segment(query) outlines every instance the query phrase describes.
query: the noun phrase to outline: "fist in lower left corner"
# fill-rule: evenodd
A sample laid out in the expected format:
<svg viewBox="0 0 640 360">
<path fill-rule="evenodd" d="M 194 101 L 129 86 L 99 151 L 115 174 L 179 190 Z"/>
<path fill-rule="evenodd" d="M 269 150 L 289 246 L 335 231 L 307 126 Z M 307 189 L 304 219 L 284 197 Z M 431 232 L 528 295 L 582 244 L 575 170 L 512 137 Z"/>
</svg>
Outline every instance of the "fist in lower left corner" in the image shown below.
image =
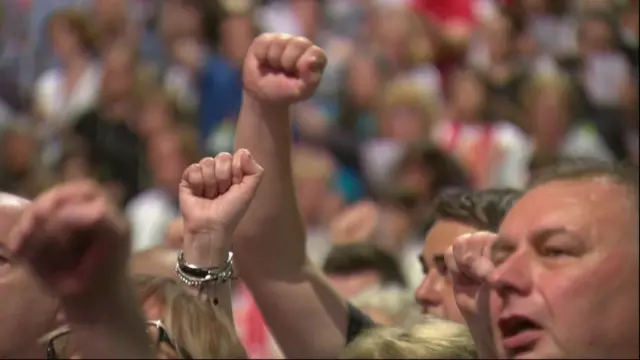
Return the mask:
<svg viewBox="0 0 640 360">
<path fill-rule="evenodd" d="M 126 266 L 130 250 L 129 231 L 126 220 L 115 208 L 98 184 L 88 181 L 68 183 L 54 187 L 37 198 L 27 207 L 10 234 L 9 249 L 16 258 L 26 263 L 53 294 L 63 299 L 67 298 L 80 299 L 105 291 L 126 278 Z"/>
</svg>

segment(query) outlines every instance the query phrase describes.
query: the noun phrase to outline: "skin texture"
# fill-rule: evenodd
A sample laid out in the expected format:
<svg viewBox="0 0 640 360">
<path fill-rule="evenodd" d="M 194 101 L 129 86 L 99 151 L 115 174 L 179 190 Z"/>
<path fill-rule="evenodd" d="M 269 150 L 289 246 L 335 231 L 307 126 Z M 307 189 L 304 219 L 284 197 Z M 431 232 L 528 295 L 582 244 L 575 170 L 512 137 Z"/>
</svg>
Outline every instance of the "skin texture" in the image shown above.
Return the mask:
<svg viewBox="0 0 640 360">
<path fill-rule="evenodd" d="M 11 195 L 0 193 L 0 234 L 4 234 L 0 238 L 0 358 L 28 358 L 36 356 L 41 357 L 44 353 L 44 347 L 35 346 L 36 340 L 55 326 L 57 302 L 47 294 L 34 278 L 28 268 L 18 263 L 11 257 L 5 247 L 8 233 L 29 201 Z"/>
<path fill-rule="evenodd" d="M 442 260 L 441 262 L 437 260 L 443 258 L 445 250 L 452 245 L 454 239 L 458 236 L 479 230 L 471 226 L 452 220 L 442 219 L 437 221 L 433 227 L 426 236 L 422 252 L 420 256 L 420 260 L 423 266 L 425 277 L 419 286 L 415 291 L 415 298 L 417 302 L 421 306 L 423 313 L 440 317 L 461 323 L 465 323 L 456 303 L 454 296 L 452 284 Z"/>
<path fill-rule="evenodd" d="M 638 358 L 638 209 L 633 196 L 623 187 L 609 179 L 597 178 L 580 180 L 550 182 L 532 189 L 516 204 L 503 223 L 499 236 L 493 246 L 492 255 L 496 265 L 489 279 L 493 289 L 490 301 L 493 320 L 513 315 L 526 316 L 540 325 L 541 329 L 534 332 L 528 351 L 515 352 L 507 347 L 507 355 L 511 357 L 544 358 Z"/>
</svg>

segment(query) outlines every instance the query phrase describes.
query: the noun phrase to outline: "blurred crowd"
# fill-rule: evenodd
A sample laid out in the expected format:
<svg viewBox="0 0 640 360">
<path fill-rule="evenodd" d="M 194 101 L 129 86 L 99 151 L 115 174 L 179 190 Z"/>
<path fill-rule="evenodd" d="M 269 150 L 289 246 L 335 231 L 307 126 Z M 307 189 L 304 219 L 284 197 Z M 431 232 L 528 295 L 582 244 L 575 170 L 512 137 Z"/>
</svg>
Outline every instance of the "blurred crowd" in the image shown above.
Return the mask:
<svg viewBox="0 0 640 360">
<path fill-rule="evenodd" d="M 329 64 L 316 95 L 293 109 L 294 146 L 292 163 L 299 208 L 307 228 L 307 250 L 312 260 L 322 267 L 340 293 L 361 308 L 396 308 L 373 316 L 384 324 L 391 313 L 409 317 L 412 300 L 403 289 L 415 289 L 424 276 L 416 257 L 431 219 L 427 216 L 433 198 L 448 187 L 479 189 L 499 187 L 523 188 L 538 169 L 576 157 L 638 163 L 638 0 L 102 0 L 0 0 L 0 190 L 30 198 L 59 183 L 85 178 L 97 179 L 131 222 L 133 250 L 140 251 L 163 245 L 180 249 L 182 234 L 177 190 L 184 169 L 204 156 L 233 151 L 235 124 L 243 97 L 241 64 L 251 42 L 261 32 L 282 32 L 307 37 L 325 50 Z M 236 326 L 251 356 L 273 356 L 276 351 L 247 290 L 239 284 L 235 290 Z M 397 286 L 372 297 L 382 283 Z M 352 278 L 344 275 L 366 271 L 367 276 Z"/>
</svg>

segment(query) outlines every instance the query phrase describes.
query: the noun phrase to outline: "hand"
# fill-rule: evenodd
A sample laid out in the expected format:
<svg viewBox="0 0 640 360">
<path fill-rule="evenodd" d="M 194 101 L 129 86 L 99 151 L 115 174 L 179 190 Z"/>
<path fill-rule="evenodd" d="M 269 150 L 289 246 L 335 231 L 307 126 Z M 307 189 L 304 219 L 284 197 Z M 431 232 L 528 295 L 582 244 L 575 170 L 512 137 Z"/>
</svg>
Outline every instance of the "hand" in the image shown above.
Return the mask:
<svg viewBox="0 0 640 360">
<path fill-rule="evenodd" d="M 279 104 L 289 105 L 307 99 L 312 96 L 320 81 L 327 62 L 325 54 L 321 49 L 305 38 L 282 34 L 267 33 L 261 35 L 255 39 L 250 47 L 244 62 L 243 75 L 245 91 L 256 101 L 272 105 Z"/>
<path fill-rule="evenodd" d="M 264 170 L 252 158 L 248 150 L 240 149 L 233 156 L 228 153 L 220 153 L 214 158 L 209 157 L 202 159 L 199 163 L 191 165 L 184 171 L 179 191 L 180 207 L 184 221 L 185 244 L 197 235 L 206 234 L 205 238 L 207 242 L 212 241 L 218 242 L 217 246 L 227 248 L 232 234 L 254 196 Z"/>
<path fill-rule="evenodd" d="M 55 187 L 41 195 L 26 209 L 9 235 L 9 247 L 16 258 L 25 262 L 52 293 L 62 299 L 63 305 L 67 300 L 76 304 L 88 305 L 126 282 L 127 276 L 127 262 L 130 251 L 130 242 L 127 222 L 109 202 L 102 191 L 96 183 L 85 181 L 69 183 Z"/>
<path fill-rule="evenodd" d="M 496 238 L 495 234 L 488 232 L 477 232 L 463 235 L 455 239 L 453 244 L 445 253 L 445 262 L 452 278 L 453 284 L 454 296 L 461 313 L 465 319 L 480 350 L 490 348 L 482 351 L 493 353 L 487 356 L 495 356 L 496 350 L 494 344 L 493 330 L 489 310 L 489 288 L 488 277 L 495 267 L 490 259 L 492 245 Z"/>
</svg>

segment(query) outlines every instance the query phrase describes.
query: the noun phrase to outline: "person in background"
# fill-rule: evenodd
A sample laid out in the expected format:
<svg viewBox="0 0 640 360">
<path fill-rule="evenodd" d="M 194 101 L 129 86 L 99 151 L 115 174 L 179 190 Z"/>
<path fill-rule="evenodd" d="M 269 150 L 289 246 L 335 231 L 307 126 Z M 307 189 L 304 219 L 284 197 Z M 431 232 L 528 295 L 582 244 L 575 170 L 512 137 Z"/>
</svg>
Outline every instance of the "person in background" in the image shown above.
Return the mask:
<svg viewBox="0 0 640 360">
<path fill-rule="evenodd" d="M 197 134 L 191 127 L 184 125 L 169 127 L 156 133 L 148 139 L 146 146 L 146 155 L 152 182 L 152 186 L 134 197 L 126 206 L 125 213 L 131 225 L 133 251 L 139 251 L 163 244 L 168 224 L 180 215 L 178 204 L 178 189 L 183 171 L 188 165 L 200 158 L 200 153 L 197 143 Z"/>
<path fill-rule="evenodd" d="M 371 287 L 380 285 L 406 287 L 406 280 L 396 258 L 390 253 L 385 251 L 373 244 L 360 242 L 334 246 L 329 252 L 321 268 L 336 291 L 346 298 L 350 298 Z"/>
<path fill-rule="evenodd" d="M 524 124 L 530 138 L 527 145 L 528 153 L 525 159 L 530 158 L 531 154 L 538 150 L 555 153 L 561 156 L 574 157 L 587 157 L 607 161 L 613 161 L 614 157 L 592 122 L 584 119 L 576 118 L 573 105 L 575 92 L 568 77 L 560 74 L 554 75 L 544 75 L 540 74 L 532 78 L 525 88 L 523 101 L 525 105 L 526 117 Z"/>
<path fill-rule="evenodd" d="M 444 121 L 439 122 L 433 133 L 434 141 L 446 151 L 454 155 L 469 173 L 474 186 L 478 188 L 499 187 L 522 187 L 526 182 L 526 173 L 518 172 L 513 168 L 519 165 L 524 151 L 522 144 L 524 136 L 518 127 L 507 121 L 492 118 L 488 108 L 486 84 L 478 73 L 470 69 L 463 69 L 453 74 L 449 107 Z"/>
<path fill-rule="evenodd" d="M 378 324 L 389 326 L 403 326 L 411 323 L 416 322 L 416 318 L 422 318 L 419 314 L 419 310 L 410 293 L 404 288 L 396 286 L 390 286 L 379 285 L 366 289 L 357 295 L 350 297 L 350 302 L 369 316 Z"/>
<path fill-rule="evenodd" d="M 29 197 L 35 196 L 50 186 L 53 180 L 51 175 L 43 165 L 40 160 L 39 154 L 41 146 L 37 138 L 33 124 L 30 124 L 26 121 L 20 121 L 3 126 L 0 130 L 0 191 L 11 192 L 20 196 Z"/>
<path fill-rule="evenodd" d="M 471 335 L 464 325 L 438 318 L 429 318 L 420 323 L 407 328 L 389 327 L 382 327 L 371 330 L 359 337 L 344 350 L 340 357 L 342 359 L 477 359 L 478 357 Z"/>
<path fill-rule="evenodd" d="M 105 172 L 107 177 L 122 189 L 125 203 L 132 199 L 141 189 L 143 185 L 142 166 L 143 145 L 139 136 L 136 132 L 136 120 L 138 115 L 140 91 L 143 86 L 143 82 L 138 71 L 137 53 L 133 44 L 122 41 L 114 44 L 104 53 L 102 79 L 98 103 L 88 111 L 79 116 L 73 129 L 73 134 L 85 142 L 88 149 L 91 162 Z"/>
<path fill-rule="evenodd" d="M 198 131 L 202 142 L 205 143 L 215 129 L 225 118 L 237 115 L 241 101 L 241 81 L 239 72 L 231 62 L 219 52 L 220 36 L 220 26 L 223 13 L 220 2 L 204 2 L 196 0 L 170 0 L 165 2 L 162 9 L 161 22 L 165 40 L 175 66 L 169 69 L 165 77 L 165 88 L 178 102 L 180 106 L 186 107 L 188 112 L 195 109 L 198 117 Z"/>
<path fill-rule="evenodd" d="M 101 75 L 100 68 L 94 57 L 96 50 L 95 32 L 90 19 L 86 14 L 77 9 L 69 8 L 55 11 L 50 16 L 46 25 L 54 52 L 61 65 L 47 70 L 36 80 L 34 92 L 34 112 L 36 119 L 43 123 L 46 129 L 55 132 L 50 136 L 54 136 L 59 132 L 73 126 L 79 115 L 87 111 L 95 105 L 100 88 Z"/>
<path fill-rule="evenodd" d="M 162 88 L 156 88 L 144 93 L 138 118 L 136 122 L 136 133 L 145 141 L 153 137 L 156 133 L 161 132 L 171 127 L 178 122 L 189 122 L 179 118 L 184 117 L 180 112 L 171 97 Z"/>
</svg>

